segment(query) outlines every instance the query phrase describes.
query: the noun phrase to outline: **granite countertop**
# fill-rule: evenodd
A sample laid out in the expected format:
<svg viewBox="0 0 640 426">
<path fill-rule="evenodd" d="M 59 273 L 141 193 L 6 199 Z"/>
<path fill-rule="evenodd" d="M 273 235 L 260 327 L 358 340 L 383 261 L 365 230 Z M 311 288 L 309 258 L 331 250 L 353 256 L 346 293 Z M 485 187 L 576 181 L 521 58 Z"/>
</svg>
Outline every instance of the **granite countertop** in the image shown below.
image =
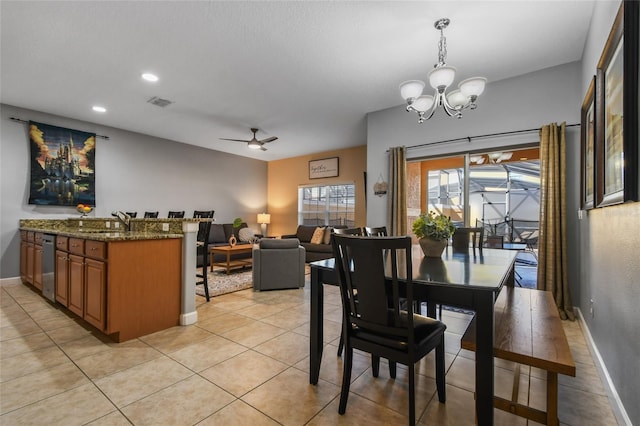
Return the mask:
<svg viewBox="0 0 640 426">
<path fill-rule="evenodd" d="M 130 225 L 132 229 L 128 231 L 115 228 L 116 220 L 112 218 L 71 218 L 67 219 L 22 219 L 18 228 L 22 231 L 31 231 L 70 237 L 100 241 L 143 240 L 162 239 L 183 238 L 182 226 L 184 222 L 199 221 L 195 219 L 131 219 Z M 109 228 L 105 227 L 108 222 Z M 162 230 L 166 227 L 167 231 Z"/>
<path fill-rule="evenodd" d="M 130 231 L 120 231 L 116 232 L 108 231 L 60 229 L 46 228 L 41 228 L 21 227 L 19 230 L 39 232 L 75 238 L 80 238 L 98 241 L 142 240 L 162 239 L 183 238 L 183 233 L 158 232 Z"/>
</svg>

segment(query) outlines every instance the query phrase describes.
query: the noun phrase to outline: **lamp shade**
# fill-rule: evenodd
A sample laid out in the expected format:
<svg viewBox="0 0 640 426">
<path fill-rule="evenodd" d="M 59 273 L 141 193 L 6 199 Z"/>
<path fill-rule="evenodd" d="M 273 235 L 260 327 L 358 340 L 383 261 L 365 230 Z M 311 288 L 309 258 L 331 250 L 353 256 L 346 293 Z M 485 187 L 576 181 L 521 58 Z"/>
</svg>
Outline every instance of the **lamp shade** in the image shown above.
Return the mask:
<svg viewBox="0 0 640 426">
<path fill-rule="evenodd" d="M 257 222 L 261 224 L 270 224 L 270 214 L 263 213 L 257 215 Z"/>
<path fill-rule="evenodd" d="M 452 84 L 455 77 L 456 71 L 455 67 L 449 66 L 443 66 L 433 69 L 429 74 L 429 82 L 432 87 L 437 90 L 440 86 L 446 88 Z"/>
<path fill-rule="evenodd" d="M 450 106 L 454 108 L 460 107 L 465 105 L 468 101 L 468 98 L 462 94 L 460 90 L 456 90 L 451 92 L 447 95 L 447 100 Z"/>
<path fill-rule="evenodd" d="M 411 105 L 412 108 L 419 112 L 425 112 L 429 110 L 433 106 L 434 100 L 433 96 L 427 95 L 423 95 L 418 97 L 417 97 Z"/>
<path fill-rule="evenodd" d="M 458 86 L 462 94 L 466 97 L 476 96 L 480 96 L 483 92 L 486 84 L 486 78 L 478 77 L 474 77 L 461 81 Z"/>
<path fill-rule="evenodd" d="M 253 141 L 253 140 L 248 143 L 248 147 L 251 149 L 259 149 L 263 146 L 257 141 Z"/>
<path fill-rule="evenodd" d="M 400 84 L 400 90 L 402 98 L 406 100 L 413 98 L 416 98 L 421 95 L 425 85 L 425 83 L 419 80 L 410 80 L 404 82 Z"/>
</svg>

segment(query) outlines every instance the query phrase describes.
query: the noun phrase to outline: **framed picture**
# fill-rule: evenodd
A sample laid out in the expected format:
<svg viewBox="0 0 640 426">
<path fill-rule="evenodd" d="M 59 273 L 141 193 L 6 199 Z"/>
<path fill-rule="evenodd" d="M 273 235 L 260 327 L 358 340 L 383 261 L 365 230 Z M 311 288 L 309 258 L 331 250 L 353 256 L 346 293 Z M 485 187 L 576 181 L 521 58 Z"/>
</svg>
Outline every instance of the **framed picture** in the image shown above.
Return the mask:
<svg viewBox="0 0 640 426">
<path fill-rule="evenodd" d="M 597 182 L 596 187 L 596 206 L 607 206 L 637 199 L 638 177 L 637 173 L 638 153 L 638 131 L 637 127 L 638 107 L 638 2 L 626 0 L 622 2 L 597 67 L 596 84 L 596 171 Z"/>
<path fill-rule="evenodd" d="M 309 161 L 309 179 L 325 178 L 330 177 L 335 177 L 339 176 L 339 159 L 340 158 L 336 157 L 329 158 Z"/>
<path fill-rule="evenodd" d="M 595 93 L 596 77 L 594 76 L 584 99 L 581 111 L 581 201 L 582 209 L 592 209 L 595 205 L 595 126 L 596 122 Z"/>
</svg>

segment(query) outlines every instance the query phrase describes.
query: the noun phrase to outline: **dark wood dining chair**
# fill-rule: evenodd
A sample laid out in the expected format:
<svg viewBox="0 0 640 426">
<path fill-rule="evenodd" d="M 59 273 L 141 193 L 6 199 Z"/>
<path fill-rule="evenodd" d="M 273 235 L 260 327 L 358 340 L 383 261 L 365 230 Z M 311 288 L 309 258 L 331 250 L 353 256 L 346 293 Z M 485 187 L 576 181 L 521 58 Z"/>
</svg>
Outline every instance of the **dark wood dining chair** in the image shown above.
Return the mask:
<svg viewBox="0 0 640 426">
<path fill-rule="evenodd" d="M 152 212 L 148 212 L 148 211 L 144 213 L 144 218 L 158 218 L 159 213 L 158 211 Z"/>
<path fill-rule="evenodd" d="M 196 257 L 197 259 L 201 254 L 202 260 L 202 273 L 196 273 L 196 278 L 202 279 L 200 281 L 196 281 L 196 285 L 203 285 L 206 299 L 208 303 L 210 300 L 208 285 L 208 275 L 207 277 L 209 261 L 209 235 L 211 227 L 211 221 L 200 221 L 196 241 L 197 242 Z"/>
<path fill-rule="evenodd" d="M 358 227 L 359 228 L 334 228 L 333 231 L 335 234 L 348 235 L 364 236 L 362 228 Z"/>
<path fill-rule="evenodd" d="M 365 227 L 365 232 L 366 236 L 388 236 L 386 226 L 381 226 L 383 227 Z"/>
<path fill-rule="evenodd" d="M 454 251 L 468 251 L 470 247 L 475 251 L 477 249 L 481 250 L 483 245 L 484 235 L 484 228 L 480 227 L 468 228 L 460 227 L 462 228 L 457 228 L 452 236 L 452 247 Z"/>
<path fill-rule="evenodd" d="M 380 356 L 389 360 L 391 378 L 396 376 L 396 362 L 408 367 L 409 406 L 409 424 L 415 424 L 415 363 L 435 349 L 436 379 L 438 398 L 441 403 L 446 401 L 445 384 L 444 333 L 447 326 L 440 321 L 413 313 L 413 296 L 411 240 L 410 236 L 394 237 L 363 237 L 335 234 L 332 241 L 335 261 L 343 308 L 343 328 L 345 347 L 341 393 L 338 412 L 344 415 L 349 394 L 354 349 L 370 353 L 375 363 L 373 370 L 377 377 Z M 400 277 L 406 277 L 401 283 Z M 400 298 L 403 289 L 405 294 Z"/>
<path fill-rule="evenodd" d="M 199 211 L 195 210 L 193 214 L 193 218 L 213 218 L 214 214 L 214 210 L 204 211 Z"/>
<path fill-rule="evenodd" d="M 124 212 L 131 218 L 136 218 L 137 216 L 137 212 Z"/>
<path fill-rule="evenodd" d="M 185 212 L 186 211 L 169 211 L 167 217 L 170 218 L 184 218 Z"/>
</svg>

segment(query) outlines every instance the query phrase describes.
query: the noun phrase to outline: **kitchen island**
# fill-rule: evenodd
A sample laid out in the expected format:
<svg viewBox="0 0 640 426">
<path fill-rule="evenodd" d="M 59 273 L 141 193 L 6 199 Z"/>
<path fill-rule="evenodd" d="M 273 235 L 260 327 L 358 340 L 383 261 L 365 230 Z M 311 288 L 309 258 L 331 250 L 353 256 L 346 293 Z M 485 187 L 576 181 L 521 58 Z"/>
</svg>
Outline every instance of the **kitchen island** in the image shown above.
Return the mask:
<svg viewBox="0 0 640 426">
<path fill-rule="evenodd" d="M 37 248 L 44 235 L 55 235 L 55 267 L 54 271 L 55 293 L 52 302 L 76 316 L 118 343 L 178 325 L 183 324 L 185 277 L 190 275 L 184 273 L 183 254 L 185 247 L 184 219 L 142 219 L 131 222 L 131 230 L 115 229 L 117 221 L 112 218 L 84 218 L 59 220 L 20 220 L 21 242 L 21 279 L 37 291 L 43 291 L 42 251 Z"/>
</svg>

